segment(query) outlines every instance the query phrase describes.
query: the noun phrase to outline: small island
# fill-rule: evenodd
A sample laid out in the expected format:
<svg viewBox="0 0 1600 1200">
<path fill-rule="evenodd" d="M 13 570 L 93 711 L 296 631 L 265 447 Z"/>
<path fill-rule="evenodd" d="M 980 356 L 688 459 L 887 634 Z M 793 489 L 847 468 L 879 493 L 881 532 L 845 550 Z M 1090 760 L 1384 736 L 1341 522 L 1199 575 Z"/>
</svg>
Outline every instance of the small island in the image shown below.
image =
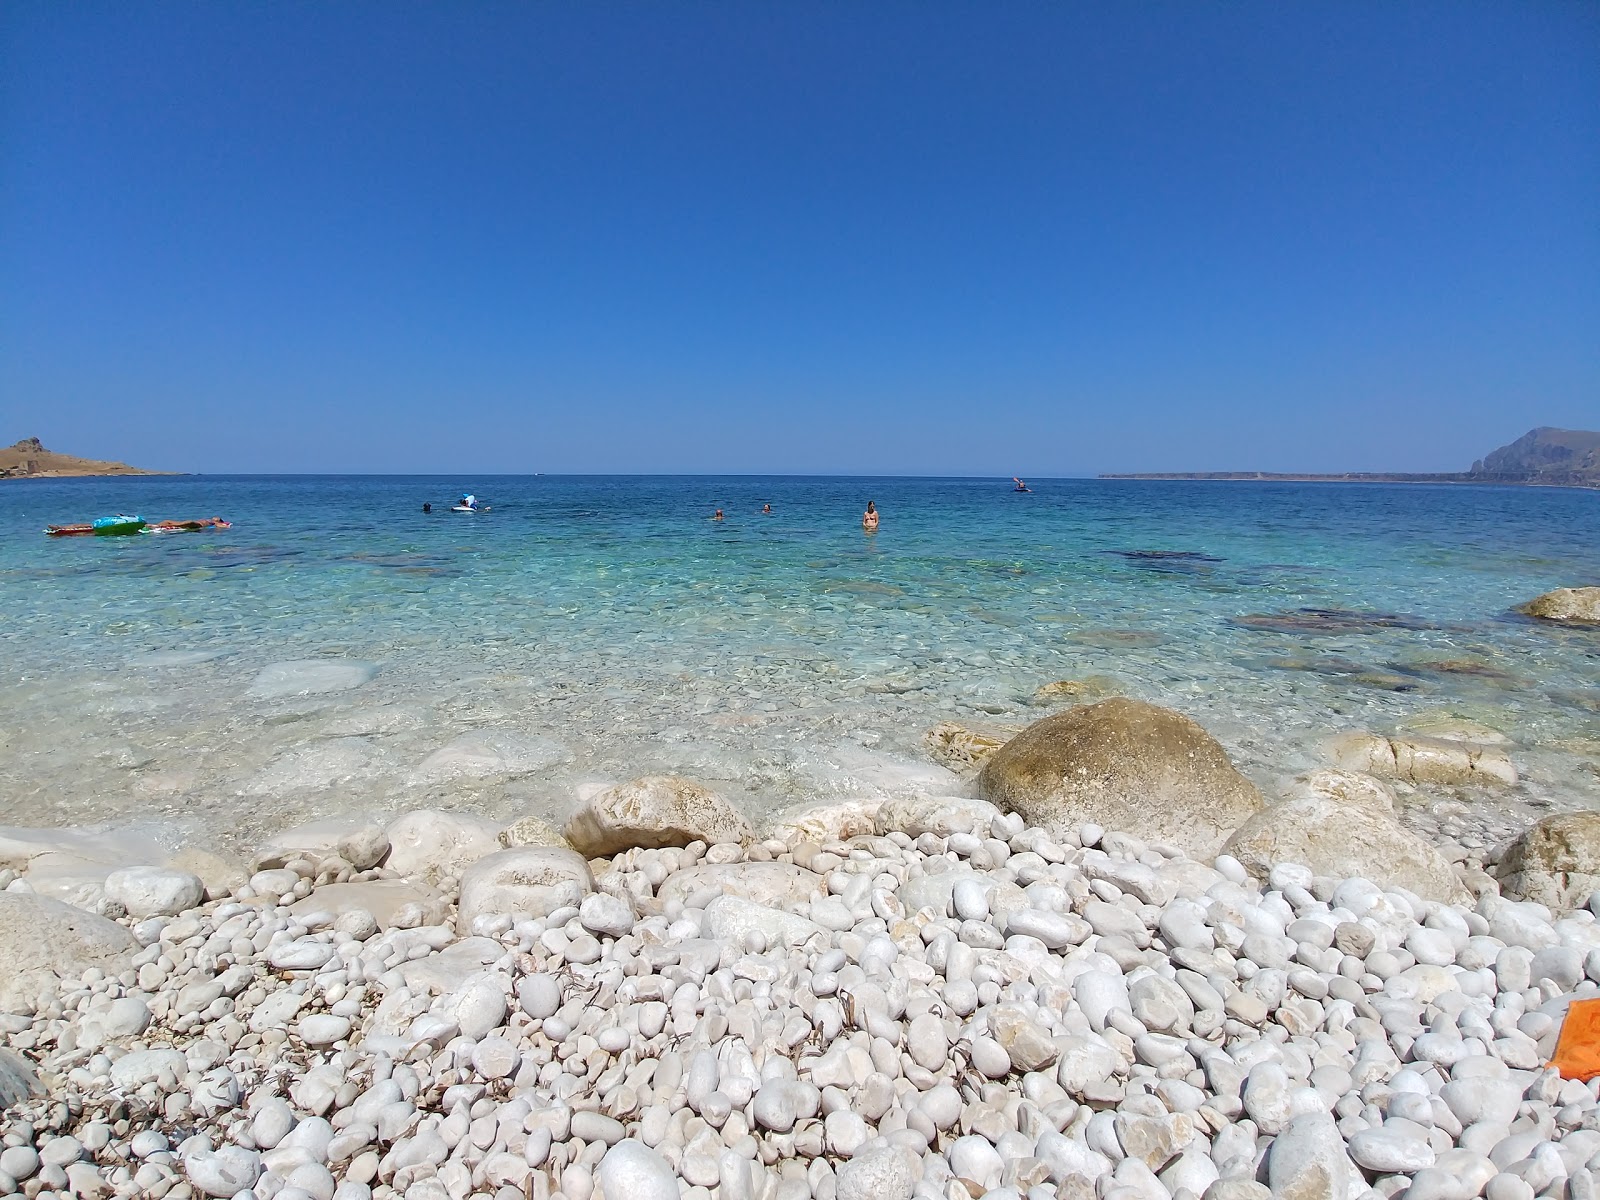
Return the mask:
<svg viewBox="0 0 1600 1200">
<path fill-rule="evenodd" d="M 1100 474 L 1101 479 L 1407 483 L 1447 483 L 1600 488 L 1600 432 L 1564 430 L 1541 426 L 1475 462 L 1469 471 L 1454 473 L 1347 472 L 1334 474 L 1280 473 L 1257 471 L 1112 474 Z"/>
<path fill-rule="evenodd" d="M 37 437 L 23 439 L 11 446 L 0 450 L 0 479 L 99 476 L 156 475 L 174 473 L 142 469 L 119 462 L 92 460 L 59 453 L 45 448 Z"/>
</svg>

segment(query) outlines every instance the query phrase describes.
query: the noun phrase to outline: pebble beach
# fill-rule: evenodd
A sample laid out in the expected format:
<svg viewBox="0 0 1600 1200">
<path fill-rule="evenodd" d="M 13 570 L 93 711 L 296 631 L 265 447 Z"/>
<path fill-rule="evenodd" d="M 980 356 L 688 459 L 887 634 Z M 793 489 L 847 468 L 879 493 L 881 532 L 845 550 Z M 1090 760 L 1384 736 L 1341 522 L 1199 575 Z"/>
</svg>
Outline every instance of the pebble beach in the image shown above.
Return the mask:
<svg viewBox="0 0 1600 1200">
<path fill-rule="evenodd" d="M 591 754 L 571 725 L 505 721 L 517 692 L 486 675 L 454 727 L 418 729 L 415 701 L 381 689 L 416 683 L 370 645 L 314 638 L 320 652 L 259 664 L 224 636 L 228 605 L 198 612 L 182 645 L 174 622 L 46 644 L 14 667 L 11 788 L 32 821 L 0 832 L 0 1197 L 496 1200 L 1229 1200 L 1271 1196 L 1445 1200 L 1590 1197 L 1600 1156 L 1600 1085 L 1552 1066 L 1571 1005 L 1600 998 L 1600 818 L 1583 768 L 1600 590 L 1565 589 L 1463 632 L 1442 613 L 1411 617 L 1214 591 L 1227 581 L 1186 568 L 1117 580 L 1147 593 L 1143 632 L 1160 629 L 1155 596 L 1205 598 L 1173 623 L 1210 619 L 1218 593 L 1239 613 L 1228 636 L 1358 646 L 1376 673 L 1394 645 L 1474 644 L 1464 683 L 1379 686 L 1360 671 L 1302 671 L 1243 658 L 1196 691 L 1179 647 L 1080 613 L 1025 671 L 1007 656 L 1036 636 L 1006 625 L 983 665 L 905 645 L 823 704 L 752 674 L 666 681 L 689 657 L 684 639 L 569 697 L 617 708 L 616 733 Z M 63 672 L 77 695 L 114 694 L 127 722 L 107 759 L 72 775 L 67 753 L 40 749 Z M 189 672 L 217 715 L 267 740 L 211 757 L 137 732 L 173 711 L 152 679 Z M 705 731 L 796 744 L 786 769 L 711 755 Z M 1314 685 L 1250 716 L 1248 676 Z M 366 769 L 376 748 L 404 766 L 406 738 L 435 747 L 420 767 Z M 1565 674 L 1537 694 L 1494 675 L 1525 677 L 1547 656 Z M 930 617 L 901 605 L 867 641 Z M 856 589 L 857 616 L 907 596 Z M 1285 744 L 1332 709 L 1317 738 Z M 1004 681 L 971 686 L 975 664 Z"/>
</svg>

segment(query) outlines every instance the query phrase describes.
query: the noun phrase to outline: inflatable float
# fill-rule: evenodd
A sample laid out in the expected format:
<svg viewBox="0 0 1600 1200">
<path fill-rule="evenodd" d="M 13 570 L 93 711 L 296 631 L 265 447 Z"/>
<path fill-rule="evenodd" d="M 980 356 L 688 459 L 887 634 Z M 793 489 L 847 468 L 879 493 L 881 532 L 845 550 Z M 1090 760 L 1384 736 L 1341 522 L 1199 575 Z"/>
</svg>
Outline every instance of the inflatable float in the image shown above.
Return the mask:
<svg viewBox="0 0 1600 1200">
<path fill-rule="evenodd" d="M 147 523 L 142 517 L 120 514 L 101 518 L 87 524 L 61 525 L 48 525 L 44 531 L 47 536 L 56 537 L 91 536 L 123 536 L 144 533 L 167 533 L 190 532 L 208 529 L 229 529 L 231 524 L 219 517 L 187 520 Z"/>
</svg>

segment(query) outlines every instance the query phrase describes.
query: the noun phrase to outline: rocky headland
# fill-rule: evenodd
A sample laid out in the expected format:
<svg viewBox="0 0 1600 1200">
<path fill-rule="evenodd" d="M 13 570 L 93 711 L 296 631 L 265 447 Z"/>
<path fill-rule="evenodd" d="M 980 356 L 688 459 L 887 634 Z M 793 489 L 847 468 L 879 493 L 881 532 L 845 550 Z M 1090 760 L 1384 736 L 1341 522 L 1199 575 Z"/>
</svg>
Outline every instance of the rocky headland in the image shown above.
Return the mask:
<svg viewBox="0 0 1600 1200">
<path fill-rule="evenodd" d="M 91 476 L 154 475 L 171 473 L 141 469 L 124 463 L 80 458 L 45 449 L 37 437 L 27 438 L 0 450 L 0 478 L 45 478 Z"/>
<path fill-rule="evenodd" d="M 1551 427 L 1539 427 L 1476 461 L 1468 471 L 1443 473 L 1397 472 L 1291 473 L 1253 471 L 1111 474 L 1100 475 L 1104 479 L 1422 483 L 1447 483 L 1581 487 L 1600 487 L 1600 432 L 1563 430 Z"/>
<path fill-rule="evenodd" d="M 1600 998 L 1600 812 L 1555 813 L 1522 828 L 1415 809 L 1430 786 L 1486 797 L 1517 783 L 1514 757 L 1494 731 L 1460 721 L 1405 735 L 1352 731 L 1325 747 L 1329 765 L 1264 796 L 1192 716 L 1065 681 L 1042 690 L 1061 710 L 1024 728 L 938 726 L 927 745 L 966 780 L 965 792 L 806 804 L 757 823 L 716 791 L 679 776 L 651 775 L 581 794 L 559 829 L 533 813 L 507 824 L 439 808 L 285 828 L 242 859 L 145 845 L 114 831 L 0 830 L 0 1196 L 271 1200 L 974 1200 L 1577 1199 L 1593 1196 L 1600 1157 L 1600 1086 L 1551 1067 L 1569 1006 Z M 1531 619 L 1584 624 L 1600 588 L 1530 603 Z"/>
</svg>

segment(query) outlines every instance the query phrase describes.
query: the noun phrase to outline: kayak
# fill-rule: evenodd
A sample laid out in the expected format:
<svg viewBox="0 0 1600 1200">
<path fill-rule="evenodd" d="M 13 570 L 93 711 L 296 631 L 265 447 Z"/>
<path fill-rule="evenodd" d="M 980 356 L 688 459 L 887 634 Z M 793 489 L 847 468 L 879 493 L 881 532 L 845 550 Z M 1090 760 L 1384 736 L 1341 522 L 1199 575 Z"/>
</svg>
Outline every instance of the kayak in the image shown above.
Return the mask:
<svg viewBox="0 0 1600 1200">
<path fill-rule="evenodd" d="M 230 529 L 232 524 L 218 517 L 175 521 L 163 521 L 149 524 L 142 532 L 156 534 L 200 531 L 207 529 Z"/>
<path fill-rule="evenodd" d="M 489 506 L 482 505 L 474 506 L 454 505 L 450 511 L 460 513 L 472 513 L 485 512 L 489 511 Z"/>
</svg>

